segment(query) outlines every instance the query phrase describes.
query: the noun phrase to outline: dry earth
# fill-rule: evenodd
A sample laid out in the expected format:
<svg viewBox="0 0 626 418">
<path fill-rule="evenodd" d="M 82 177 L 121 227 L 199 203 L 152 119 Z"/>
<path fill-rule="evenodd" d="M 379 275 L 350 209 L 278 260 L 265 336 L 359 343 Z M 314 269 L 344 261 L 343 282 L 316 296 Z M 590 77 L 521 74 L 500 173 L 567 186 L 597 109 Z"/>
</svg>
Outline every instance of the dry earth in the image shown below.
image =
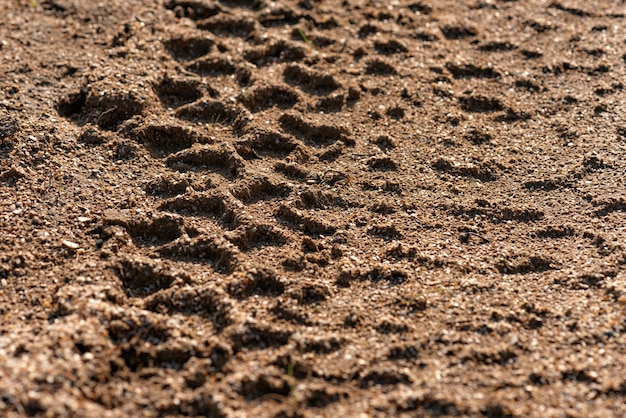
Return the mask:
<svg viewBox="0 0 626 418">
<path fill-rule="evenodd" d="M 626 416 L 626 89 L 626 6 L 623 0 L 440 0 L 260 0 L 14 1 L 0 0 L 0 415 L 114 417 L 137 416 L 381 416 L 564 417 Z"/>
</svg>

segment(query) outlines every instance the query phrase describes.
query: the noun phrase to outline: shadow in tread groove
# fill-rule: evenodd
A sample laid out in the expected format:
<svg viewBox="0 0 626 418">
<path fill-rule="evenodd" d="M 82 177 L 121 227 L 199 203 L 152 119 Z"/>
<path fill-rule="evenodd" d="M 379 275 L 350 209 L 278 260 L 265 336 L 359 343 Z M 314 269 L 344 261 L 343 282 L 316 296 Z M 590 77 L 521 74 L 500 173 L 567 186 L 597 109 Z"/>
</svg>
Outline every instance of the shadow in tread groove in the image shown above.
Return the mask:
<svg viewBox="0 0 626 418">
<path fill-rule="evenodd" d="M 197 315 L 210 318 L 215 328 L 220 330 L 232 323 L 231 312 L 233 308 L 231 299 L 222 291 L 209 286 L 196 287 L 174 288 L 161 291 L 154 294 L 145 300 L 144 305 L 145 309 L 156 312 L 169 314 L 178 313 L 186 315 Z"/>
<path fill-rule="evenodd" d="M 220 15 L 216 15 L 204 20 L 198 22 L 196 26 L 200 29 L 209 31 L 217 35 L 224 36 L 248 38 L 252 32 L 254 32 L 256 27 L 255 20 L 251 18 L 245 18 Z"/>
<path fill-rule="evenodd" d="M 500 111 L 504 110 L 504 107 L 500 100 L 496 98 L 490 98 L 483 96 L 466 96 L 458 98 L 463 110 L 469 112 L 486 113 Z"/>
<path fill-rule="evenodd" d="M 279 229 L 269 224 L 252 224 L 238 229 L 230 233 L 225 234 L 225 237 L 243 251 L 248 251 L 257 248 L 271 246 L 275 247 L 285 245 L 288 241 L 287 235 Z"/>
<path fill-rule="evenodd" d="M 256 86 L 249 90 L 241 94 L 240 99 L 241 103 L 252 112 L 258 112 L 275 106 L 280 109 L 288 109 L 292 107 L 300 101 L 300 95 L 295 91 L 286 87 L 271 85 L 262 85 L 260 86 Z"/>
<path fill-rule="evenodd" d="M 164 202 L 159 206 L 159 210 L 180 213 L 189 216 L 197 216 L 208 217 L 216 219 L 227 229 L 234 229 L 239 225 L 239 221 L 236 210 L 237 205 L 232 197 L 230 198 L 225 194 L 195 194 L 190 196 L 184 195 L 170 199 Z"/>
<path fill-rule="evenodd" d="M 319 72 L 308 69 L 299 65 L 291 65 L 284 69 L 283 74 L 285 81 L 289 84 L 298 86 L 307 93 L 324 96 L 330 93 L 340 87 L 340 85 L 332 75 Z"/>
<path fill-rule="evenodd" d="M 214 77 L 225 75 L 230 75 L 235 73 L 237 69 L 230 59 L 222 57 L 206 57 L 189 64 L 186 68 L 191 71 L 203 77 L 209 76 Z"/>
<path fill-rule="evenodd" d="M 279 119 L 279 123 L 282 129 L 300 139 L 319 145 L 329 145 L 341 139 L 349 145 L 353 143 L 345 136 L 349 131 L 345 128 L 330 124 L 321 124 L 306 120 L 300 115 L 289 113 L 285 113 Z"/>
<path fill-rule="evenodd" d="M 200 101 L 188 104 L 178 108 L 175 113 L 176 117 L 193 122 L 199 123 L 222 124 L 232 124 L 241 112 L 234 106 L 225 105 L 223 101 L 208 99 Z"/>
<path fill-rule="evenodd" d="M 544 218 L 544 212 L 530 208 L 522 208 L 500 207 L 496 204 L 490 204 L 485 206 L 481 204 L 479 207 L 473 207 L 469 208 L 462 205 L 442 205 L 439 208 L 454 216 L 469 218 L 484 217 L 488 220 L 494 223 L 499 223 L 508 221 L 527 222 L 532 222 L 540 220 Z"/>
<path fill-rule="evenodd" d="M 120 260 L 113 266 L 122 282 L 126 294 L 130 297 L 144 297 L 162 289 L 170 288 L 176 282 L 182 284 L 189 283 L 190 279 L 189 275 L 183 272 L 173 271 L 165 266 L 162 262 L 145 257 L 128 257 Z"/>
<path fill-rule="evenodd" d="M 229 336 L 232 343 L 233 349 L 236 353 L 242 350 L 266 349 L 272 347 L 280 347 L 285 345 L 289 342 L 292 332 L 288 330 L 280 329 L 275 329 L 264 323 L 249 323 L 238 326 L 230 332 Z"/>
<path fill-rule="evenodd" d="M 305 209 L 331 209 L 334 207 L 344 208 L 363 207 L 363 205 L 358 203 L 346 200 L 337 193 L 332 191 L 328 191 L 316 190 L 309 188 L 309 190 L 301 192 L 299 195 L 299 202 Z"/>
<path fill-rule="evenodd" d="M 306 57 L 307 53 L 306 48 L 293 42 L 281 40 L 280 41 L 274 42 L 268 46 L 262 46 L 244 52 L 244 59 L 258 66 L 263 66 L 279 62 L 286 62 L 299 61 Z"/>
<path fill-rule="evenodd" d="M 216 42 L 206 37 L 181 37 L 172 38 L 164 42 L 164 46 L 167 52 L 178 61 L 188 61 L 196 59 L 211 52 Z"/>
<path fill-rule="evenodd" d="M 292 188 L 285 183 L 276 184 L 272 182 L 267 178 L 257 178 L 242 184 L 240 183 L 236 184 L 231 193 L 238 199 L 247 204 L 255 203 L 260 200 L 268 200 L 287 197 L 291 192 Z"/>
<path fill-rule="evenodd" d="M 479 33 L 474 27 L 470 26 L 452 24 L 440 26 L 441 31 L 447 40 L 456 40 L 474 37 Z"/>
<path fill-rule="evenodd" d="M 218 146 L 198 146 L 181 151 L 168 157 L 166 161 L 168 167 L 181 172 L 192 171 L 215 171 L 227 178 L 233 179 L 239 176 L 243 171 L 245 167 L 244 161 L 231 146 L 226 144 Z"/>
<path fill-rule="evenodd" d="M 199 0 L 168 0 L 165 4 L 166 8 L 177 12 L 178 17 L 187 17 L 193 20 L 207 19 L 220 13 L 221 9 L 216 3 Z"/>
<path fill-rule="evenodd" d="M 397 74 L 397 70 L 393 65 L 386 61 L 379 59 L 375 59 L 370 61 L 366 64 L 365 73 L 372 75 L 379 75 L 384 76 L 393 75 Z"/>
<path fill-rule="evenodd" d="M 163 158 L 170 154 L 189 148 L 201 138 L 192 131 L 183 127 L 175 125 L 163 124 L 165 125 L 141 125 L 132 131 L 131 137 L 139 142 L 143 143 L 146 148 L 154 158 Z"/>
<path fill-rule="evenodd" d="M 171 197 L 185 193 L 190 184 L 185 178 L 180 178 L 174 175 L 176 173 L 169 173 L 171 174 L 157 177 L 144 184 L 143 189 L 148 196 Z"/>
<path fill-rule="evenodd" d="M 270 296 L 279 296 L 284 293 L 285 285 L 281 279 L 277 275 L 275 271 L 268 268 L 262 267 L 239 273 L 235 273 L 234 276 L 243 276 L 242 278 L 229 281 L 227 288 L 228 293 L 232 296 L 242 299 L 248 298 L 253 295 Z"/>
<path fill-rule="evenodd" d="M 459 64 L 447 63 L 446 67 L 453 77 L 457 79 L 466 78 L 500 78 L 500 73 L 490 67 L 479 67 L 473 64 Z"/>
<path fill-rule="evenodd" d="M 300 229 L 307 234 L 318 235 L 331 235 L 336 231 L 336 227 L 310 216 L 299 210 L 291 208 L 282 203 L 276 213 L 276 218 L 284 220 Z"/>
<path fill-rule="evenodd" d="M 500 260 L 495 266 L 498 271 L 503 274 L 525 274 L 542 272 L 556 268 L 553 260 L 542 256 L 536 255 L 530 256 L 524 255 L 520 255 L 509 259 Z"/>
<path fill-rule="evenodd" d="M 374 47 L 377 52 L 382 55 L 388 55 L 405 53 L 410 50 L 402 43 L 394 39 L 386 41 L 374 41 Z"/>
<path fill-rule="evenodd" d="M 160 247 L 157 252 L 162 256 L 177 260 L 186 260 L 203 263 L 210 263 L 216 271 L 225 273 L 232 272 L 239 262 L 240 251 L 232 243 L 220 237 L 210 236 L 201 236 L 193 239 L 183 238 Z"/>
<path fill-rule="evenodd" d="M 57 110 L 61 116 L 73 119 L 80 124 L 92 123 L 97 124 L 100 128 L 113 131 L 117 129 L 120 124 L 136 115 L 140 115 L 149 106 L 151 98 L 139 92 L 120 89 L 112 89 L 105 85 L 101 85 L 82 89 L 60 100 L 57 105 Z"/>
<path fill-rule="evenodd" d="M 124 227 L 128 232 L 136 245 L 143 246 L 157 246 L 166 242 L 172 241 L 180 237 L 183 233 L 183 226 L 184 222 L 182 218 L 178 216 L 170 214 L 161 214 L 153 218 L 149 218 L 144 216 L 140 216 L 128 211 L 104 211 L 102 218 L 103 227 L 116 225 Z"/>
<path fill-rule="evenodd" d="M 176 108 L 185 104 L 193 102 L 201 98 L 203 93 L 200 84 L 197 80 L 181 78 L 171 78 L 166 74 L 161 80 L 161 81 L 153 86 L 155 92 L 164 106 L 171 108 Z"/>
<path fill-rule="evenodd" d="M 433 168 L 439 171 L 447 173 L 454 176 L 474 178 L 485 182 L 497 180 L 500 167 L 495 163 L 490 161 L 477 163 L 477 164 L 464 165 L 456 164 L 452 161 L 446 158 L 440 158 L 432 163 Z"/>
<path fill-rule="evenodd" d="M 281 158 L 285 157 L 295 150 L 298 144 L 295 140 L 288 136 L 275 131 L 261 128 L 252 133 L 248 134 L 245 141 L 242 142 L 243 145 L 251 148 L 256 153 L 262 156 L 267 156 Z"/>
</svg>

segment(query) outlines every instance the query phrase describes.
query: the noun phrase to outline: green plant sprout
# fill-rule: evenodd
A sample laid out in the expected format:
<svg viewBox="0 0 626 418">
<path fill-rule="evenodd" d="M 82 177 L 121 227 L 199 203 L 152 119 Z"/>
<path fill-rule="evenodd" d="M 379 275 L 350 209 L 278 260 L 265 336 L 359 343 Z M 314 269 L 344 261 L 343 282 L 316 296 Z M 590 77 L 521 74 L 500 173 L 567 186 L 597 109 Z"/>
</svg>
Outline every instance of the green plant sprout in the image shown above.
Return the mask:
<svg viewBox="0 0 626 418">
<path fill-rule="evenodd" d="M 290 378 L 289 387 L 290 385 L 290 397 L 294 399 L 296 399 L 296 393 L 295 383 L 293 382 L 294 376 L 294 364 L 291 362 L 289 362 L 287 368 L 287 374 Z"/>
<path fill-rule="evenodd" d="M 315 48 L 313 44 L 307 36 L 302 28 L 297 28 L 298 31 L 302 39 L 311 49 L 315 50 Z"/>
<path fill-rule="evenodd" d="M 220 125 L 222 121 L 222 115 L 218 113 L 211 118 L 210 123 L 210 124 L 215 125 Z"/>
</svg>

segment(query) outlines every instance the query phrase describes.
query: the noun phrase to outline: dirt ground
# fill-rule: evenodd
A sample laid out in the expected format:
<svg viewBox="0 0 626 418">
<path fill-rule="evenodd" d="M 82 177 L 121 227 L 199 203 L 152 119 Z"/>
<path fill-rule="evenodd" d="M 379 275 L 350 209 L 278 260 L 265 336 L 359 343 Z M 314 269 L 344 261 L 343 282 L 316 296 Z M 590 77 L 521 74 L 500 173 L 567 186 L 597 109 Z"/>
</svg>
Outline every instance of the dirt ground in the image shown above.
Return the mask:
<svg viewBox="0 0 626 418">
<path fill-rule="evenodd" d="M 0 0 L 0 416 L 109 417 L 145 416 L 282 417 L 354 416 L 589 417 L 626 416 L 626 6 L 623 0 L 388 0 L 140 0 L 134 1 Z"/>
</svg>

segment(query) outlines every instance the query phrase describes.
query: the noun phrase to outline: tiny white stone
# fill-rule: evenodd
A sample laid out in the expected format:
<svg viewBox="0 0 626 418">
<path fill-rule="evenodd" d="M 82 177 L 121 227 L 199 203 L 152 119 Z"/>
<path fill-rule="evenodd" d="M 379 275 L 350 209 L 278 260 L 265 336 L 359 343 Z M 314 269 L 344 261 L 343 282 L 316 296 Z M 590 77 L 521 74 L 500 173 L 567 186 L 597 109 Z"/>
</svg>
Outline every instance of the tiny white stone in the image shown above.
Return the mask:
<svg viewBox="0 0 626 418">
<path fill-rule="evenodd" d="M 73 250 L 77 250 L 80 247 L 79 244 L 72 242 L 73 241 L 64 240 L 63 242 L 62 240 L 62 245 L 69 249 Z"/>
</svg>

